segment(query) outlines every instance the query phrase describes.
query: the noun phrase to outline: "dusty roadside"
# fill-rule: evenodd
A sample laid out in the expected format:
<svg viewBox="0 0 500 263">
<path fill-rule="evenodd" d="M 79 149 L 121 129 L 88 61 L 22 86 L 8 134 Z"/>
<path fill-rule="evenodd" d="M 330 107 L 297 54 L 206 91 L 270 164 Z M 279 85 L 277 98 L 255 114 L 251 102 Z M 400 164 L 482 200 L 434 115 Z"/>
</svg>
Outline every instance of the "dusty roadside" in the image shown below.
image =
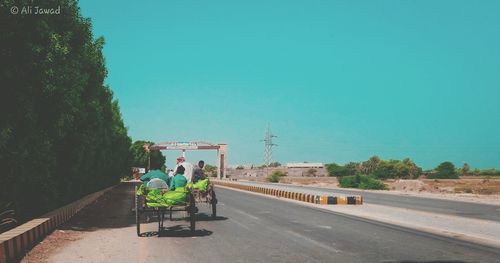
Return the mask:
<svg viewBox="0 0 500 263">
<path fill-rule="evenodd" d="M 63 250 L 67 245 L 83 238 L 92 232 L 113 229 L 117 229 L 127 227 L 132 227 L 135 223 L 135 218 L 131 212 L 132 204 L 133 190 L 128 183 L 122 183 L 112 190 L 106 193 L 95 202 L 83 209 L 66 223 L 60 226 L 32 249 L 21 261 L 27 263 L 41 263 L 52 262 L 51 256 Z"/>
</svg>

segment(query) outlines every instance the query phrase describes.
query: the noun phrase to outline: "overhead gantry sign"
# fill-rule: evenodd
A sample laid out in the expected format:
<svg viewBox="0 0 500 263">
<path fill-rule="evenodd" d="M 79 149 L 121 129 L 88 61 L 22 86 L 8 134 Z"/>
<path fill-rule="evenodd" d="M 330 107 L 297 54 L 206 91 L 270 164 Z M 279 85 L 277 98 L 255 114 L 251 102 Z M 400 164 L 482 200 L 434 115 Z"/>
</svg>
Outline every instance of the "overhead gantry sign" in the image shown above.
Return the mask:
<svg viewBox="0 0 500 263">
<path fill-rule="evenodd" d="M 191 142 L 162 142 L 151 145 L 149 145 L 149 150 L 158 150 L 162 151 L 169 150 L 181 150 L 184 157 L 186 150 L 217 150 L 217 178 L 221 179 L 226 177 L 227 150 L 227 144 L 215 144 L 207 142 L 201 141 L 195 141 Z"/>
</svg>

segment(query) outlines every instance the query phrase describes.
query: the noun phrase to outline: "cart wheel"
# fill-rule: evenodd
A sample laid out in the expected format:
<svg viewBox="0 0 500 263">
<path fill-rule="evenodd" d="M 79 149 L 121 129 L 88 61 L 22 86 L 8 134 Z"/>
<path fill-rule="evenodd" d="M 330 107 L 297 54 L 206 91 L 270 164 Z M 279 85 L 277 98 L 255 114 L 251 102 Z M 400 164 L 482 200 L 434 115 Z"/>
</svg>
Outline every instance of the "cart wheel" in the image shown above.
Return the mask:
<svg viewBox="0 0 500 263">
<path fill-rule="evenodd" d="M 211 204 L 212 208 L 212 218 L 214 218 L 215 219 L 217 215 L 216 214 L 216 207 L 217 201 L 216 196 L 214 191 L 212 190 Z"/>
<path fill-rule="evenodd" d="M 190 212 L 190 229 L 193 233 L 195 230 L 196 218 L 196 214 L 192 212 L 191 214 Z"/>
<path fill-rule="evenodd" d="M 193 233 L 195 231 L 196 219 L 196 210 L 194 197 L 192 193 L 190 193 L 189 196 L 190 201 L 189 204 L 188 211 L 190 223 L 190 229 Z"/>
<path fill-rule="evenodd" d="M 140 238 L 141 234 L 140 225 L 140 211 L 139 209 L 140 207 L 139 202 L 140 204 L 139 195 L 138 197 L 135 193 L 137 192 L 137 187 L 136 185 L 136 190 L 134 194 L 135 194 L 135 204 L 136 222 L 137 234 Z"/>
</svg>

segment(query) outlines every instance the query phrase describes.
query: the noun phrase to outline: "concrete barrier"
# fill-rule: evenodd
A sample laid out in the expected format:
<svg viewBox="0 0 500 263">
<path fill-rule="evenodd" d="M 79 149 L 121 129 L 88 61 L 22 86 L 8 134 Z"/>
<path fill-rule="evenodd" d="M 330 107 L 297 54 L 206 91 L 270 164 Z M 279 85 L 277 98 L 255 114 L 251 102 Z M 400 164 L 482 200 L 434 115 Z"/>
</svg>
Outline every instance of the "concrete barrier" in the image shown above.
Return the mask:
<svg viewBox="0 0 500 263">
<path fill-rule="evenodd" d="M 105 193 L 114 187 L 114 186 L 86 196 L 74 202 L 46 214 L 38 218 L 32 220 L 6 232 L 0 234 L 0 263 L 4 263 L 17 262 L 33 247 L 46 236 L 52 232 L 55 228 L 69 220 L 74 215 L 84 207 L 92 203 Z"/>
<path fill-rule="evenodd" d="M 310 203 L 314 204 L 329 205 L 363 205 L 363 198 L 360 196 L 339 196 L 317 195 L 307 194 L 299 192 L 295 192 L 277 189 L 266 187 L 243 185 L 244 184 L 235 183 L 228 180 L 215 180 L 213 179 L 210 181 L 217 185 L 248 191 L 269 195 Z"/>
</svg>

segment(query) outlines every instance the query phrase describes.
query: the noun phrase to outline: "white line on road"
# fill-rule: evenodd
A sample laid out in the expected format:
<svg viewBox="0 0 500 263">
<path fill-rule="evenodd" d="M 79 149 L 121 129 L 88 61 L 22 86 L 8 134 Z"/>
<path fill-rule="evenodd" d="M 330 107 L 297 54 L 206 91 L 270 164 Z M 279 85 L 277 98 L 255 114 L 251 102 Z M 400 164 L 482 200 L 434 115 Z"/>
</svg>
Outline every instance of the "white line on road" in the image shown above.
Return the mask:
<svg viewBox="0 0 500 263">
<path fill-rule="evenodd" d="M 320 247 L 327 250 L 331 251 L 335 253 L 340 253 L 340 250 L 336 249 L 332 246 L 331 247 L 326 245 L 322 243 L 307 237 L 296 232 L 290 230 L 286 230 L 286 232 L 294 236 L 302 239 L 313 244 L 315 246 Z"/>
<path fill-rule="evenodd" d="M 255 220 L 259 220 L 259 218 L 247 213 L 243 211 L 238 209 L 232 208 L 232 210 L 234 210 L 236 212 L 248 217 L 253 219 Z"/>
</svg>

